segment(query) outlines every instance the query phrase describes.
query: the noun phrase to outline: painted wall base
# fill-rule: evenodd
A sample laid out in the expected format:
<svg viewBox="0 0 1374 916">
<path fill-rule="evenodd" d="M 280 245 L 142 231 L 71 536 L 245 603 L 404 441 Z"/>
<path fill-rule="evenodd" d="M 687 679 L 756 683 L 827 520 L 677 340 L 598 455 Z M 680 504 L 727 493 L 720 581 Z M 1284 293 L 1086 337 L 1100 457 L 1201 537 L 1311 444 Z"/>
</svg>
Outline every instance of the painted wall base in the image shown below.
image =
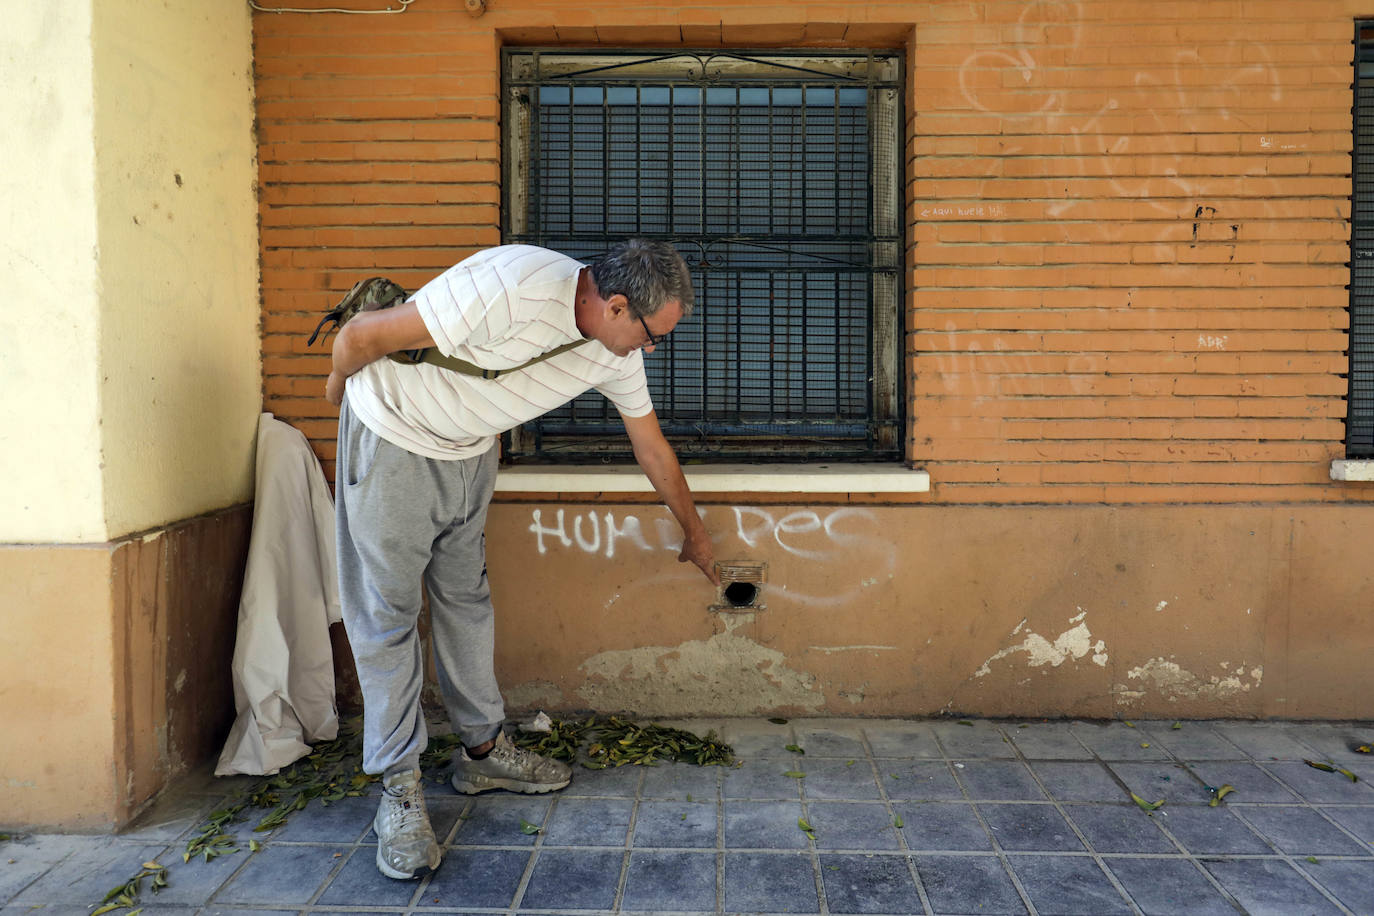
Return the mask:
<svg viewBox="0 0 1374 916">
<path fill-rule="evenodd" d="M 918 716 L 950 712 L 987 716 L 1368 718 L 1374 712 L 1374 562 L 1374 509 L 1346 505 L 1117 507 L 707 506 L 704 513 L 720 561 L 766 563 L 757 609 L 718 611 L 720 595 L 694 568 L 676 562 L 676 527 L 665 510 L 649 505 L 509 502 L 493 505 L 487 529 L 489 570 L 498 613 L 498 674 L 511 710 L 591 710 L 651 716 L 819 715 Z"/>
<path fill-rule="evenodd" d="M 118 541 L 87 545 L 0 545 L 0 605 L 5 608 L 6 637 L 0 649 L 0 828 L 106 832 L 123 826 L 173 778 L 217 754 L 234 714 L 230 671 L 239 596 L 251 527 L 251 507 L 239 506 Z"/>
</svg>

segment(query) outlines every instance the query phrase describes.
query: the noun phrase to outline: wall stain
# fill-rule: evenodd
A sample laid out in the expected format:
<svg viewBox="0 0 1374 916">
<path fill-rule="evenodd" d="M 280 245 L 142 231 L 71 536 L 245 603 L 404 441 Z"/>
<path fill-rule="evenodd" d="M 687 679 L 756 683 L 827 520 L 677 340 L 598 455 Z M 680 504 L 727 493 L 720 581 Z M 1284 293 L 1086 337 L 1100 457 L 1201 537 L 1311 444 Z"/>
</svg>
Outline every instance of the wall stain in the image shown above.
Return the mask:
<svg viewBox="0 0 1374 916">
<path fill-rule="evenodd" d="M 651 646 L 603 652 L 586 659 L 579 668 L 589 676 L 576 693 L 592 709 L 632 713 L 650 713 L 656 716 L 744 716 L 792 708 L 802 711 L 819 711 L 826 703 L 815 676 L 788 668 L 783 654 L 735 633 L 739 627 L 752 621 L 754 615 L 746 614 L 725 622 L 726 630 L 705 640 L 691 640 L 676 646 Z"/>
</svg>

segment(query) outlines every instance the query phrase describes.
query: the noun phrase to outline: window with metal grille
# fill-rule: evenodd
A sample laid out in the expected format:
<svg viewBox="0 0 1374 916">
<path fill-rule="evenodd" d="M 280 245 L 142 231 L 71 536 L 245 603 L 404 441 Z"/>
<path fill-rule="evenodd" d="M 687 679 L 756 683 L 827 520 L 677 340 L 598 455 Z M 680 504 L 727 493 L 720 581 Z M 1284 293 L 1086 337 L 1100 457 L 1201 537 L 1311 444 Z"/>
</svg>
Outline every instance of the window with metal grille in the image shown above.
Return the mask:
<svg viewBox="0 0 1374 916">
<path fill-rule="evenodd" d="M 1374 21 L 1356 23 L 1356 70 L 1354 82 L 1354 154 L 1353 171 L 1350 309 L 1350 353 L 1346 454 L 1348 458 L 1374 458 Z"/>
<path fill-rule="evenodd" d="M 681 52 L 626 54 L 506 49 L 503 70 L 505 242 L 541 245 L 584 260 L 631 236 L 671 240 L 693 269 L 697 309 L 644 363 L 662 429 L 685 460 L 897 460 L 901 455 L 900 186 L 899 182 L 900 58 L 894 54 Z M 617 412 L 601 395 L 591 392 L 506 436 L 505 453 L 511 460 L 557 461 L 630 456 Z"/>
</svg>

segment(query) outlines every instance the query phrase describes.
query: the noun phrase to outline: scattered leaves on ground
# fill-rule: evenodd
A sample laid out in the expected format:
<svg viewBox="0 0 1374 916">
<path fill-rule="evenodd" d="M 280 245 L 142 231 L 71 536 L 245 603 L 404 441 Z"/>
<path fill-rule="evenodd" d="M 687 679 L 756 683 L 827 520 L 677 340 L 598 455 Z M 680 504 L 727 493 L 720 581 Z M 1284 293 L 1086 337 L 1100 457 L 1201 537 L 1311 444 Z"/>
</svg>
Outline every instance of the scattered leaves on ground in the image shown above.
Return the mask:
<svg viewBox="0 0 1374 916">
<path fill-rule="evenodd" d="M 795 778 L 797 779 L 804 778 L 806 774 L 804 772 L 794 771 L 786 771 L 783 775 L 790 778 Z"/>
<path fill-rule="evenodd" d="M 1209 803 L 1209 807 L 1217 807 L 1225 796 L 1234 791 L 1234 787 L 1228 783 L 1221 786 L 1210 790 L 1213 796 Z"/>
<path fill-rule="evenodd" d="M 803 818 L 799 818 L 797 823 L 800 829 L 814 842 L 816 838 L 814 830 L 807 820 Z"/>
<path fill-rule="evenodd" d="M 1148 802 L 1133 792 L 1131 794 L 1132 800 L 1144 811 L 1151 814 L 1165 803 L 1163 799 L 1156 802 Z"/>
<path fill-rule="evenodd" d="M 790 752 L 801 755 L 805 755 L 805 750 L 797 744 L 786 744 L 785 749 Z"/>
<path fill-rule="evenodd" d="M 671 761 L 697 765 L 732 765 L 735 761 L 732 747 L 717 739 L 713 731 L 702 737 L 684 730 L 653 724 L 643 726 L 612 716 L 602 720 L 593 717 L 583 720 L 553 720 L 549 733 L 518 733 L 512 737 L 516 744 L 550 758 L 570 762 L 576 760 L 580 749 L 587 756 L 582 765 L 590 770 L 629 765 L 654 765 L 660 761 Z"/>
<path fill-rule="evenodd" d="M 542 828 L 522 818 L 520 821 L 520 828 L 521 832 L 527 835 L 534 835 L 542 832 Z"/>
<path fill-rule="evenodd" d="M 784 725 L 788 724 L 788 720 L 785 718 L 778 717 L 768 718 L 769 722 L 776 725 Z"/>
</svg>

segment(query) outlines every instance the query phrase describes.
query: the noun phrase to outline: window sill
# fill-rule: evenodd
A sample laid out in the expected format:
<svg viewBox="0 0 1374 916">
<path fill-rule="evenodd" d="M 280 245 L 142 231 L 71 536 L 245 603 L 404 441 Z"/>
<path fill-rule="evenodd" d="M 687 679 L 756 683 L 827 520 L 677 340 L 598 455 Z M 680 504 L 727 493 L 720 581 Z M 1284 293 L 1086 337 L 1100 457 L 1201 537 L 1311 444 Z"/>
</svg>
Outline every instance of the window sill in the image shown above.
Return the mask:
<svg viewBox="0 0 1374 916">
<path fill-rule="evenodd" d="M 1354 482 L 1369 482 L 1374 481 L 1374 460 L 1352 460 L 1338 459 L 1332 461 L 1330 472 L 1331 480 Z"/>
<path fill-rule="evenodd" d="M 690 489 L 698 493 L 759 492 L 764 493 L 926 493 L 930 489 L 929 473 L 894 465 L 830 464 L 716 465 L 683 467 Z M 638 466 L 613 467 L 575 466 L 552 468 L 545 466 L 503 467 L 498 473 L 495 489 L 499 493 L 590 493 L 613 492 L 628 493 L 653 492 L 652 486 Z"/>
</svg>

